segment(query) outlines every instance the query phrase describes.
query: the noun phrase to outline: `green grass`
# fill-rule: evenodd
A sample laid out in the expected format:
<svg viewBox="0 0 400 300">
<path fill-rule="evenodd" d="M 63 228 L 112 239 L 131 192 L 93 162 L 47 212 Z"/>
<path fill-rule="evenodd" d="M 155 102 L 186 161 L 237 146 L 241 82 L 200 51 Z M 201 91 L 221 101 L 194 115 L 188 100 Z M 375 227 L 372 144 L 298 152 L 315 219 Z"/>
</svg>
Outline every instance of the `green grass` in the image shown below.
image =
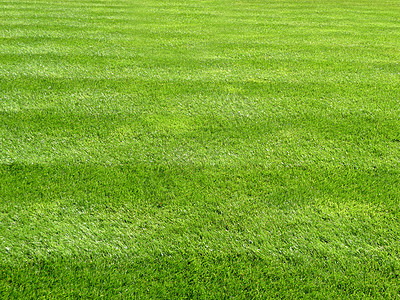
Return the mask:
<svg viewBox="0 0 400 300">
<path fill-rule="evenodd" d="M 90 1 L 15 0 L 0 2 L 0 299 L 62 299 L 66 298 L 145 299 L 241 299 L 296 298 L 339 299 L 396 298 L 400 297 L 400 56 L 400 2 L 396 0 L 271 0 L 136 0 Z"/>
</svg>

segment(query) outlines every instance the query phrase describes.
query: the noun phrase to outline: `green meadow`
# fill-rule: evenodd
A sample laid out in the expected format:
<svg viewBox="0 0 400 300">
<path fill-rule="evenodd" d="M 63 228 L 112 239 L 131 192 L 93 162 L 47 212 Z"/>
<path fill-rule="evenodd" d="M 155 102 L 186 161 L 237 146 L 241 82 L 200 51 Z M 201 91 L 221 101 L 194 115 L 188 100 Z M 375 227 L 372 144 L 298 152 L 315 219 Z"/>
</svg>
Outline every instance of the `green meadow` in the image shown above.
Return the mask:
<svg viewBox="0 0 400 300">
<path fill-rule="evenodd" d="M 392 299 L 400 297 L 400 3 L 395 0 L 173 0 L 0 0 L 0 299 Z"/>
</svg>

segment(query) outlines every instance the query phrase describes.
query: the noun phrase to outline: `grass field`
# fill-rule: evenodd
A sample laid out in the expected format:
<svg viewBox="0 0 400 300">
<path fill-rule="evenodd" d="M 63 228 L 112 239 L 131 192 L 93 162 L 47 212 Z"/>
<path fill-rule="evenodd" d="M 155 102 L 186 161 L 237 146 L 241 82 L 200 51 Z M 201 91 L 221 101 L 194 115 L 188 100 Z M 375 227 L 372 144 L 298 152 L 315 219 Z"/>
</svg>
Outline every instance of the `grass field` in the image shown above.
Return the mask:
<svg viewBox="0 0 400 300">
<path fill-rule="evenodd" d="M 2 0 L 0 4 L 0 299 L 46 299 L 85 298 L 100 299 L 231 299 L 306 298 L 335 299 L 400 298 L 400 0 L 179 0 L 66 0 Z"/>
</svg>

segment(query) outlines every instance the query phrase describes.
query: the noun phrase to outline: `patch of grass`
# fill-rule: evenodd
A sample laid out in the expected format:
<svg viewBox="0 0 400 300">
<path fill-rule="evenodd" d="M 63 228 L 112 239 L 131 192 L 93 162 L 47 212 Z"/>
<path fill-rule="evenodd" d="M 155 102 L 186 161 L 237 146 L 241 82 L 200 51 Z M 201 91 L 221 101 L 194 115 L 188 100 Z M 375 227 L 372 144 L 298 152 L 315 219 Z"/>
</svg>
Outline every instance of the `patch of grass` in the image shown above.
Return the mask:
<svg viewBox="0 0 400 300">
<path fill-rule="evenodd" d="M 0 2 L 0 297 L 29 299 L 84 298 L 190 299 L 343 298 L 397 298 L 400 292 L 397 282 L 399 275 L 400 125 L 398 101 L 400 97 L 400 27 L 400 4 L 396 1 L 294 1 L 290 0 L 260 1 L 166 1 L 162 0 L 74 1 L 15 1 Z"/>
</svg>

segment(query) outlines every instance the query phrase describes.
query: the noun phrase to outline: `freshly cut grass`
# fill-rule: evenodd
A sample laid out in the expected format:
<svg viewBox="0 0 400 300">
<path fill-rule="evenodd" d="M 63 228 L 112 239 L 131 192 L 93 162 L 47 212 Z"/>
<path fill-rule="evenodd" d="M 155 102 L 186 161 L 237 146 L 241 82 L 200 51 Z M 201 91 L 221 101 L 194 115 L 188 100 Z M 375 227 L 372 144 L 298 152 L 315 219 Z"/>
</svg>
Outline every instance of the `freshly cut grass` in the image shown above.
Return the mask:
<svg viewBox="0 0 400 300">
<path fill-rule="evenodd" d="M 166 299 L 184 298 L 211 299 L 319 298 L 324 299 L 353 298 L 399 298 L 400 206 L 400 1 L 354 0 L 307 1 L 303 0 L 183 1 L 145 0 L 85 1 L 0 1 L 0 298 L 11 299 L 105 298 Z"/>
</svg>

